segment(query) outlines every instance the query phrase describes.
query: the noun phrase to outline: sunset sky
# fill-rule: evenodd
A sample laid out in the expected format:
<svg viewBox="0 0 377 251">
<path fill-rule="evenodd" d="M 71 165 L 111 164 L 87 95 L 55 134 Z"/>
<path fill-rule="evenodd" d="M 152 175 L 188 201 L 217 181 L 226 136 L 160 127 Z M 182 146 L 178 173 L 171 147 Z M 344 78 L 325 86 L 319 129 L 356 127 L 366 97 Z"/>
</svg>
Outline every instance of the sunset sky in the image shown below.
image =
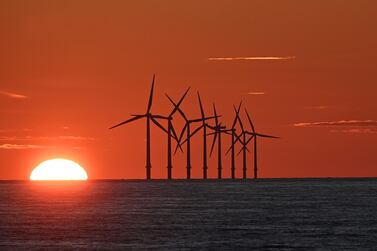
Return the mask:
<svg viewBox="0 0 377 251">
<path fill-rule="evenodd" d="M 297 0 L 193 1 L 141 0 L 137 1 L 57 0 L 36 1 L 1 0 L 0 8 L 0 179 L 27 179 L 34 167 L 44 160 L 60 157 L 76 161 L 82 165 L 91 179 L 132 179 L 145 177 L 145 122 L 140 121 L 112 130 L 107 128 L 129 118 L 130 114 L 145 113 L 152 76 L 156 74 L 155 97 L 152 112 L 166 115 L 173 109 L 164 94 L 168 93 L 177 101 L 189 85 L 191 90 L 181 108 L 192 118 L 199 118 L 200 112 L 195 91 L 200 91 L 207 115 L 212 115 L 212 102 L 215 102 L 224 124 L 231 126 L 234 106 L 242 100 L 249 111 L 259 132 L 279 136 L 279 140 L 262 139 L 258 141 L 260 177 L 377 177 L 377 171 L 377 28 L 377 0 Z M 166 178 L 166 135 L 154 126 L 152 133 L 152 174 L 154 178 Z M 201 136 L 193 139 L 193 178 L 201 178 Z M 177 178 L 185 177 L 185 154 L 179 153 L 174 158 L 173 176 Z M 209 162 L 209 177 L 216 177 L 216 154 Z M 224 178 L 230 175 L 230 156 L 224 158 Z M 241 155 L 237 160 L 237 177 L 241 176 Z M 249 176 L 252 175 L 252 155 L 248 154 Z M 182 120 L 176 117 L 177 130 L 181 130 Z M 224 151 L 229 145 L 229 136 L 224 141 Z"/>
</svg>

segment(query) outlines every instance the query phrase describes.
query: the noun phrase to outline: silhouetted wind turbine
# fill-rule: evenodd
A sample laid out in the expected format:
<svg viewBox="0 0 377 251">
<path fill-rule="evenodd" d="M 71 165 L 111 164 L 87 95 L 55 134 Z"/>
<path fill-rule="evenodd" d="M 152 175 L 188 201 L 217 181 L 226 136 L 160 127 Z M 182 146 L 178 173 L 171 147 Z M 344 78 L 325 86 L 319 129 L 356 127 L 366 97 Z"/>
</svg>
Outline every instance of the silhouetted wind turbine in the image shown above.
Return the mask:
<svg viewBox="0 0 377 251">
<path fill-rule="evenodd" d="M 171 143 L 172 133 L 177 142 L 177 146 L 182 150 L 182 149 L 178 141 L 178 138 L 172 123 L 173 116 L 176 112 L 183 101 L 188 92 L 189 92 L 190 88 L 189 87 L 176 105 L 174 105 L 174 108 L 168 117 L 168 157 L 168 163 L 167 167 L 168 171 L 168 179 L 172 179 L 172 162 Z"/>
<path fill-rule="evenodd" d="M 183 144 L 186 143 L 186 171 L 187 169 L 186 177 L 187 179 L 191 179 L 191 137 L 199 130 L 195 130 L 191 135 L 191 124 L 194 123 L 208 120 L 213 118 L 215 117 L 209 117 L 189 120 L 182 110 L 178 107 L 178 111 L 181 115 L 182 117 L 185 121 L 185 125 L 181 132 L 178 142 L 179 142 L 175 150 L 175 152 L 177 151 L 178 147 L 179 147 Z M 167 95 L 168 98 L 172 104 L 177 108 L 177 104 Z M 180 143 L 182 139 L 185 132 L 186 132 L 186 140 L 182 143 Z"/>
<path fill-rule="evenodd" d="M 221 125 L 221 123 L 219 123 L 215 105 L 213 104 L 214 113 L 215 121 L 215 125 L 214 127 L 210 126 L 208 127 L 215 131 L 214 132 L 208 135 L 214 135 L 214 136 L 211 148 L 210 156 L 212 155 L 215 144 L 217 139 L 218 139 L 218 151 L 217 155 L 218 159 L 218 179 L 222 179 L 222 142 L 221 137 L 222 133 L 228 133 L 233 130 L 230 129 L 226 130 L 226 127 Z"/>
<path fill-rule="evenodd" d="M 244 128 L 242 121 L 239 116 L 239 112 L 237 113 L 236 111 L 236 117 L 240 125 L 241 129 L 241 133 L 237 136 L 236 140 L 240 141 L 243 146 L 240 152 L 239 153 L 242 151 L 243 155 L 243 179 L 246 179 L 247 177 L 247 150 L 248 152 L 247 145 L 248 143 L 246 137 L 247 133 Z M 236 110 L 235 107 L 234 109 Z M 241 139 L 242 136 L 242 141 Z"/>
<path fill-rule="evenodd" d="M 237 118 L 239 116 L 239 112 L 242 104 L 242 101 L 241 101 L 237 109 L 234 107 L 235 112 L 235 116 L 231 129 L 232 136 L 231 141 L 231 149 L 230 147 L 231 153 L 231 178 L 234 179 L 235 179 L 235 143 L 237 142 L 236 137 L 237 139 L 236 130 Z M 228 149 L 228 151 L 227 154 L 229 151 Z"/>
<path fill-rule="evenodd" d="M 245 107 L 245 111 L 250 125 L 252 129 L 252 132 L 245 132 L 248 134 L 254 136 L 250 138 L 249 138 L 245 145 L 247 145 L 252 138 L 254 138 L 254 179 L 257 179 L 258 177 L 257 157 L 257 139 L 258 137 L 267 138 L 275 138 L 275 139 L 279 138 L 279 137 L 262 134 L 257 133 L 247 110 Z"/>
<path fill-rule="evenodd" d="M 199 103 L 200 108 L 202 125 L 194 130 L 192 134 L 191 134 L 189 138 L 193 137 L 196 133 L 202 129 L 203 129 L 203 179 L 207 179 L 207 172 L 208 168 L 207 161 L 208 160 L 207 155 L 207 128 L 210 127 L 206 124 L 206 120 L 210 119 L 208 118 L 206 118 L 200 96 L 199 92 L 197 92 L 197 95 Z M 180 144 L 183 144 L 188 140 L 186 139 L 185 141 Z"/>
<path fill-rule="evenodd" d="M 232 127 L 232 143 L 226 153 L 227 155 L 231 150 L 232 158 L 232 177 L 234 180 L 235 176 L 235 144 L 237 141 L 241 143 L 243 147 L 242 147 L 240 151 L 237 155 L 239 155 L 241 151 L 242 153 L 243 151 L 243 178 L 246 179 L 247 169 L 246 155 L 246 151 L 249 152 L 247 145 L 250 142 L 247 142 L 246 137 L 247 133 L 244 129 L 243 124 L 239 117 L 240 108 L 242 103 L 241 101 L 237 109 L 234 105 L 233 107 L 235 112 L 235 118 Z M 235 128 L 237 120 L 239 122 L 241 129 L 241 133 L 237 136 Z"/>
<path fill-rule="evenodd" d="M 146 168 L 146 179 L 149 180 L 151 179 L 151 171 L 152 165 L 151 165 L 150 136 L 150 122 L 152 121 L 154 124 L 167 133 L 169 132 L 155 119 L 166 119 L 170 120 L 168 117 L 157 115 L 152 114 L 151 111 L 153 100 L 154 85 L 155 79 L 155 75 L 153 75 L 153 78 L 148 102 L 147 109 L 146 113 L 141 115 L 131 115 L 134 117 L 115 125 L 108 129 L 112 129 L 129 123 L 143 118 L 146 118 Z"/>
<path fill-rule="evenodd" d="M 207 131 L 207 127 L 204 110 L 201 100 L 199 92 L 197 92 L 198 99 L 200 108 L 202 122 L 202 126 L 197 129 L 197 130 L 201 130 L 199 129 L 203 128 L 203 179 L 207 179 L 207 172 L 208 168 L 207 161 Z M 195 130 L 194 133 L 192 134 L 195 134 Z"/>
</svg>

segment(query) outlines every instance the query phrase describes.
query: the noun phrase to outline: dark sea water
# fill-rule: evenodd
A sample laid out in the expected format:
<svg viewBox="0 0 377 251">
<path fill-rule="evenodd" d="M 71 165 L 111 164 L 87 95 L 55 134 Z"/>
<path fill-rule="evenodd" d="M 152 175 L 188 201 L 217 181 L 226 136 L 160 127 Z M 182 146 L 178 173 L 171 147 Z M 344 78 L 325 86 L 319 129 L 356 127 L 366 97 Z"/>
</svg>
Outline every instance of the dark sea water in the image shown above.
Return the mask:
<svg viewBox="0 0 377 251">
<path fill-rule="evenodd" d="M 101 181 L 48 183 L 44 182 L 0 182 L 0 250 L 147 250 L 327 250 L 377 250 L 377 179 L 270 179 L 256 181 L 152 181 Z"/>
</svg>

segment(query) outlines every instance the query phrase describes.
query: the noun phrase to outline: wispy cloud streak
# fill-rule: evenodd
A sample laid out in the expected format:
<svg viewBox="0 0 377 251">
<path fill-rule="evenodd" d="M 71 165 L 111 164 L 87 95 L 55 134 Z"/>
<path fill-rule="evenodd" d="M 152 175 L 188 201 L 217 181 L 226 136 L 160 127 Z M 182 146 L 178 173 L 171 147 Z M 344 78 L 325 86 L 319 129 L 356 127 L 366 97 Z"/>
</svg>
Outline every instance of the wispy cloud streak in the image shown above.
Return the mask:
<svg viewBox="0 0 377 251">
<path fill-rule="evenodd" d="M 328 109 L 328 107 L 323 105 L 318 105 L 320 106 L 310 106 L 304 107 L 304 109 L 308 109 L 319 110 L 323 110 Z"/>
<path fill-rule="evenodd" d="M 377 134 L 377 128 L 355 128 L 351 129 L 346 129 L 340 131 L 344 133 L 357 134 Z"/>
<path fill-rule="evenodd" d="M 310 127 L 315 128 L 313 127 L 333 128 L 329 131 L 333 132 L 337 132 L 351 134 L 377 134 L 377 121 L 375 120 L 341 120 L 337 121 L 330 121 L 324 122 L 326 121 L 318 122 L 311 122 L 297 123 L 292 126 L 299 127 Z"/>
<path fill-rule="evenodd" d="M 0 147 L 0 149 L 9 150 L 17 150 L 34 149 L 42 149 L 53 148 L 50 146 L 35 145 L 29 144 L 1 144 Z"/>
<path fill-rule="evenodd" d="M 95 139 L 91 137 L 73 136 L 62 136 L 48 137 L 44 137 L 26 136 L 2 136 L 4 137 L 0 137 L 0 141 L 4 140 L 17 141 L 36 140 L 83 140 L 81 141 L 88 140 L 95 140 Z"/>
<path fill-rule="evenodd" d="M 277 56 L 256 56 L 254 57 L 250 56 L 248 57 L 211 57 L 207 59 L 210 61 L 236 61 L 236 60 L 240 61 L 245 60 L 245 61 L 250 60 L 288 60 L 297 58 L 294 56 L 287 56 L 283 57 Z"/>
<path fill-rule="evenodd" d="M 294 126 L 297 127 L 332 127 L 336 126 L 341 127 L 377 127 L 377 121 L 375 120 L 339 120 L 339 121 L 319 122 L 307 122 L 295 123 Z"/>
<path fill-rule="evenodd" d="M 0 129 L 0 133 L 4 133 L 15 132 L 28 132 L 32 130 L 28 128 L 24 128 L 22 129 Z"/>
<path fill-rule="evenodd" d="M 248 95 L 264 95 L 267 93 L 263 92 L 248 92 Z"/>
<path fill-rule="evenodd" d="M 7 96 L 5 97 L 16 99 L 24 99 L 28 98 L 27 96 L 20 94 L 18 94 L 10 92 L 0 91 L 0 95 Z"/>
</svg>

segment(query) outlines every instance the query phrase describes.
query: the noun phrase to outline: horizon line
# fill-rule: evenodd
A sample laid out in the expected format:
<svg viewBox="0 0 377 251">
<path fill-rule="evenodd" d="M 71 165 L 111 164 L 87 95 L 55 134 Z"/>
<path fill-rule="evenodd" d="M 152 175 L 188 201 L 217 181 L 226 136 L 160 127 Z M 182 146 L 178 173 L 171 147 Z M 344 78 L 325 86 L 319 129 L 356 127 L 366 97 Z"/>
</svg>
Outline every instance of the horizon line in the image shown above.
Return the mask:
<svg viewBox="0 0 377 251">
<path fill-rule="evenodd" d="M 177 178 L 170 180 L 166 178 L 154 178 L 150 180 L 146 180 L 145 178 L 121 178 L 117 179 L 113 178 L 93 179 L 88 178 L 87 180 L 41 180 L 35 181 L 37 180 L 23 179 L 0 179 L 0 182 L 23 182 L 44 183 L 49 183 L 54 182 L 58 183 L 71 182 L 75 182 L 100 181 L 148 181 L 146 182 L 153 181 L 169 181 L 167 182 L 176 181 L 205 181 L 203 182 L 210 181 L 241 181 L 246 182 L 255 181 L 254 177 L 247 178 L 246 180 L 242 178 L 238 178 L 234 179 L 230 178 L 225 178 L 219 179 L 215 177 L 213 178 L 204 179 L 200 178 L 194 178 L 190 179 L 182 178 Z M 256 182 L 259 180 L 276 180 L 297 179 L 307 180 L 330 179 L 377 179 L 377 176 L 369 176 L 371 177 L 365 176 L 329 176 L 325 177 L 274 177 L 258 178 Z"/>
</svg>

